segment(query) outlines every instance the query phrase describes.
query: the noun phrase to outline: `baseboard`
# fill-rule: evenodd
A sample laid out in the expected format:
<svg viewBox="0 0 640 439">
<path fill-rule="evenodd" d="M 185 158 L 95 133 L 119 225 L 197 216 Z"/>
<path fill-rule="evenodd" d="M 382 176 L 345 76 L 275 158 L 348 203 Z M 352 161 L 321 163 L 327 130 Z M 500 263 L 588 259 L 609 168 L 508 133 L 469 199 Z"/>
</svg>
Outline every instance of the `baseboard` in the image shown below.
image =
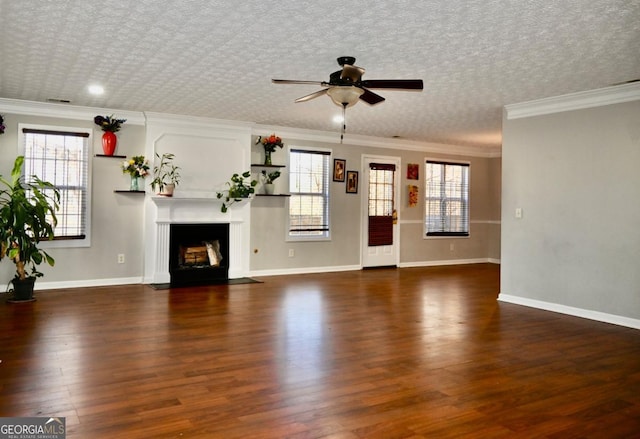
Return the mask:
<svg viewBox="0 0 640 439">
<path fill-rule="evenodd" d="M 46 282 L 38 280 L 35 285 L 35 290 L 68 289 L 73 288 L 90 287 L 109 286 L 133 284 L 150 284 L 154 282 L 150 279 L 139 277 L 124 278 L 92 279 L 72 281 Z M 250 271 L 248 276 L 253 277 L 304 274 L 332 272 L 356 271 L 362 269 L 362 265 L 346 265 L 344 266 L 334 266 L 306 267 L 286 269 L 258 270 Z M 500 259 L 483 258 L 479 259 L 465 259 L 438 261 L 403 262 L 398 265 L 399 268 L 422 267 L 454 265 L 485 263 L 491 263 L 500 264 Z"/>
<path fill-rule="evenodd" d="M 287 269 L 259 270 L 250 271 L 250 277 L 269 276 L 304 274 L 319 273 L 332 272 L 355 271 L 363 269 L 360 265 L 348 265 L 346 266 L 306 267 Z"/>
<path fill-rule="evenodd" d="M 478 258 L 476 259 L 458 259 L 450 260 L 428 261 L 403 262 L 399 264 L 399 268 L 424 267 L 438 266 L 457 265 L 473 264 L 484 263 L 495 263 L 500 264 L 499 260 L 492 259 L 488 258 Z"/>
<path fill-rule="evenodd" d="M 500 293 L 497 299 L 502 302 L 520 305 L 559 313 L 588 319 L 627 327 L 635 329 L 640 329 L 640 320 L 636 319 L 589 310 L 562 305 L 543 301 Z"/>
<path fill-rule="evenodd" d="M 91 279 L 74 281 L 44 282 L 41 280 L 37 280 L 35 284 L 35 291 L 57 289 L 65 289 L 87 287 L 112 286 L 117 285 L 138 284 L 142 284 L 142 277 L 133 277 L 129 278 L 121 278 L 99 279 Z"/>
</svg>

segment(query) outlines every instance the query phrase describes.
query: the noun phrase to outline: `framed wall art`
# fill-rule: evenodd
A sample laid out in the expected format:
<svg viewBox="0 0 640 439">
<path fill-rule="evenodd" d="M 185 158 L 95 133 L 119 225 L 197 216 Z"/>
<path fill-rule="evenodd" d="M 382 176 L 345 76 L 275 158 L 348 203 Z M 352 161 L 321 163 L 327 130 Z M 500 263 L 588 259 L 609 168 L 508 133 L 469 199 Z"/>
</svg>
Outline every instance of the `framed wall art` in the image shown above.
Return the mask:
<svg viewBox="0 0 640 439">
<path fill-rule="evenodd" d="M 407 164 L 407 179 L 410 180 L 418 180 L 419 178 L 419 164 Z"/>
<path fill-rule="evenodd" d="M 334 159 L 334 163 L 333 180 L 335 182 L 344 182 L 345 180 L 345 176 L 346 160 L 342 159 Z"/>
<path fill-rule="evenodd" d="M 347 171 L 346 174 L 346 193 L 354 193 L 354 194 L 358 192 L 358 172 L 356 171 Z"/>
</svg>

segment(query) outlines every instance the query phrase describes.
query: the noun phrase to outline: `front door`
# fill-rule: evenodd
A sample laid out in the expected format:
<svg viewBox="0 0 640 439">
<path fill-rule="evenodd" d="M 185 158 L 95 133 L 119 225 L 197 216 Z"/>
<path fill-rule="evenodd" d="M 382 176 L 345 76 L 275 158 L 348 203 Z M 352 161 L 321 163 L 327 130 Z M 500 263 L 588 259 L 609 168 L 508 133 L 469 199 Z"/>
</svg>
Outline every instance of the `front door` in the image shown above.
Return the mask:
<svg viewBox="0 0 640 439">
<path fill-rule="evenodd" d="M 399 234 L 397 222 L 397 204 L 399 200 L 398 187 L 398 182 L 400 167 L 400 159 L 396 157 L 367 156 L 363 158 L 363 187 L 365 194 L 363 210 L 362 263 L 363 267 L 390 266 L 397 266 L 399 262 Z"/>
</svg>

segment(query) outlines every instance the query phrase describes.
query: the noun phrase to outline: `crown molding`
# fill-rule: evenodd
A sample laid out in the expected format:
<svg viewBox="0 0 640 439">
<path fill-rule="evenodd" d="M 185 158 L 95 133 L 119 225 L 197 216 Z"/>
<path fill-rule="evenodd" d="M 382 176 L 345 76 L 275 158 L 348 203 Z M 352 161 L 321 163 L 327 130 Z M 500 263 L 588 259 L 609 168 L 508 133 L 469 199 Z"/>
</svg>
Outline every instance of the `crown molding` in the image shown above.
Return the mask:
<svg viewBox="0 0 640 439">
<path fill-rule="evenodd" d="M 476 157 L 491 158 L 501 157 L 501 148 L 468 146 L 421 142 L 398 139 L 391 139 L 347 133 L 344 138 L 343 145 L 349 145 L 401 150 L 406 151 L 414 151 Z M 256 136 L 277 131 L 279 137 L 300 140 L 336 144 L 340 144 L 340 134 L 336 132 L 330 132 L 295 128 L 254 124 L 252 128 L 252 135 Z"/>
<path fill-rule="evenodd" d="M 5 98 L 0 98 L 0 112 L 23 115 L 80 120 L 92 120 L 98 114 L 114 114 L 121 118 L 126 119 L 128 124 L 145 126 L 149 124 L 155 124 L 200 127 L 209 127 L 214 126 L 225 129 L 247 131 L 256 136 L 271 132 L 277 131 L 280 137 L 306 141 L 312 141 L 333 144 L 340 144 L 340 135 L 336 132 L 332 132 L 276 126 L 260 125 L 250 122 L 217 119 L 194 116 L 180 115 L 165 113 L 143 112 L 110 109 L 95 107 L 88 107 L 65 104 L 17 100 Z M 414 151 L 472 157 L 495 158 L 501 157 L 501 149 L 494 147 L 465 146 L 459 145 L 412 141 L 400 139 L 391 139 L 346 133 L 344 144 L 374 148 L 374 147 L 407 151 Z"/>
<path fill-rule="evenodd" d="M 95 107 L 88 107 L 66 104 L 18 100 L 5 98 L 0 98 L 0 111 L 13 114 L 44 117 L 48 117 L 79 120 L 87 119 L 92 120 L 97 114 L 108 115 L 113 114 L 120 118 L 126 119 L 128 124 L 139 125 L 145 125 L 145 118 L 142 112 L 120 110 Z"/>
<path fill-rule="evenodd" d="M 507 105 L 505 107 L 505 117 L 509 120 L 568 111 L 597 107 L 614 104 L 640 100 L 640 82 L 633 83 L 580 92 L 525 102 Z"/>
<path fill-rule="evenodd" d="M 209 118 L 205 117 L 153 112 L 144 112 L 145 119 L 147 124 L 158 124 L 163 126 L 198 127 L 215 127 L 220 129 L 249 131 L 254 124 L 253 122 L 238 121 L 232 120 Z"/>
</svg>

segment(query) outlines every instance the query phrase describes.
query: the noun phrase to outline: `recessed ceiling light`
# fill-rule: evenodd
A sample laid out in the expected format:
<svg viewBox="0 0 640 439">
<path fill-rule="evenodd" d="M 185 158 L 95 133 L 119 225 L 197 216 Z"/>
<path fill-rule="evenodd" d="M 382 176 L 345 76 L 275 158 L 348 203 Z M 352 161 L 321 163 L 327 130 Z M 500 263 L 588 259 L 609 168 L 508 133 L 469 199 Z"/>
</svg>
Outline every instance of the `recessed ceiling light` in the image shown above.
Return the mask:
<svg viewBox="0 0 640 439">
<path fill-rule="evenodd" d="M 98 85 L 90 85 L 88 88 L 89 93 L 93 94 L 94 95 L 101 95 L 104 93 L 104 89 L 102 86 Z"/>
<path fill-rule="evenodd" d="M 338 123 L 340 123 L 344 122 L 344 117 L 341 115 L 337 115 L 333 117 L 333 122 Z"/>
</svg>

